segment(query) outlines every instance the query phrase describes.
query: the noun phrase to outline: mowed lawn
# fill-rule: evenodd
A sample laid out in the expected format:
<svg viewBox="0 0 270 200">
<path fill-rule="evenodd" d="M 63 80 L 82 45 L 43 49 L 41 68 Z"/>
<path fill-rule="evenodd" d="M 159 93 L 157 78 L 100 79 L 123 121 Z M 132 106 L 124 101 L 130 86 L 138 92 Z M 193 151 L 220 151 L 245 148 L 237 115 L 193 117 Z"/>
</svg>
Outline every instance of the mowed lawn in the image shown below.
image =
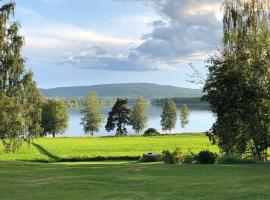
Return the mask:
<svg viewBox="0 0 270 200">
<path fill-rule="evenodd" d="M 46 138 L 36 139 L 34 142 L 38 145 L 28 147 L 25 145 L 18 153 L 5 155 L 1 155 L 0 160 L 43 160 L 50 160 L 50 155 L 60 159 L 79 158 L 93 158 L 101 156 L 102 157 L 114 157 L 137 156 L 141 156 L 145 153 L 151 152 L 160 153 L 165 149 L 172 150 L 179 146 L 184 153 L 192 152 L 196 153 L 202 150 L 208 149 L 214 152 L 218 152 L 218 148 L 210 143 L 208 138 L 205 135 L 200 134 L 196 135 L 183 135 L 171 136 L 149 137 L 114 137 L 92 138 Z M 3 147 L 0 143 L 0 153 L 3 154 Z"/>
<path fill-rule="evenodd" d="M 269 199 L 270 195 L 270 168 L 268 164 L 254 165 L 188 165 L 174 166 L 162 164 L 141 164 L 134 162 L 103 162 L 81 163 L 49 163 L 44 164 L 40 163 L 14 162 L 0 162 L 0 200 L 48 200 L 91 200 L 108 199 L 113 200 L 124 199 L 169 200 L 179 199 L 183 200 L 188 199 L 194 200 L 198 199 L 217 200 L 230 199 L 257 200 Z"/>
</svg>

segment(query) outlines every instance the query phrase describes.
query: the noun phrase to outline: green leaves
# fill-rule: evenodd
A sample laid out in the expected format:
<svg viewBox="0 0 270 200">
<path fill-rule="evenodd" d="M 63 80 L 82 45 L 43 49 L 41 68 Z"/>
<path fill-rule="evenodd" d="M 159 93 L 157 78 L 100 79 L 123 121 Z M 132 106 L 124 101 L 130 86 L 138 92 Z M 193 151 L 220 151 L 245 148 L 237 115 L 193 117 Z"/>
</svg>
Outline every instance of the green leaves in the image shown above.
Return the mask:
<svg viewBox="0 0 270 200">
<path fill-rule="evenodd" d="M 137 97 L 135 103 L 131 112 L 130 119 L 131 124 L 136 133 L 138 134 L 143 131 L 147 124 L 148 118 L 145 112 L 146 102 L 145 103 L 141 97 Z"/>
<path fill-rule="evenodd" d="M 97 97 L 96 93 L 92 93 L 87 96 L 86 96 L 84 101 L 83 108 L 81 111 L 81 112 L 83 115 L 81 124 L 84 126 L 84 129 L 86 133 L 90 132 L 93 137 L 94 133 L 95 132 L 99 131 L 104 119 L 102 114 L 101 111 L 101 103 Z"/>
<path fill-rule="evenodd" d="M 270 119 L 270 76 L 269 72 L 270 68 L 270 50 L 269 43 L 270 39 L 269 14 L 269 0 L 250 0 L 246 1 L 236 0 L 224 0 L 224 33 L 222 47 L 219 55 L 211 58 L 209 61 L 209 75 L 204 88 L 205 95 L 202 98 L 210 104 L 211 111 L 216 114 L 217 120 L 209 134 L 211 140 L 217 142 L 222 151 L 228 154 L 243 154 L 249 151 L 256 158 L 262 160 L 267 160 L 267 149 L 270 145 L 269 141 Z"/>
<path fill-rule="evenodd" d="M 42 119 L 43 135 L 45 136 L 51 134 L 52 134 L 54 138 L 56 134 L 60 134 L 64 132 L 67 129 L 68 125 L 69 116 L 68 115 L 67 109 L 64 102 L 63 101 L 55 100 L 49 100 L 43 105 L 42 114 Z"/>
<path fill-rule="evenodd" d="M 41 124 L 41 103 L 43 100 L 42 96 L 39 92 L 32 78 L 32 72 L 26 72 L 24 65 L 25 61 L 22 57 L 21 52 L 24 42 L 24 36 L 19 35 L 20 29 L 20 24 L 9 19 L 14 15 L 15 3 L 4 3 L 0 9 L 0 94 L 1 98 L 0 109 L 2 123 L 0 123 L 0 136 L 6 148 L 6 152 L 15 152 L 20 146 L 22 139 L 27 139 L 29 143 L 32 138 L 39 136 L 42 131 Z"/>
<path fill-rule="evenodd" d="M 164 131 L 169 130 L 171 133 L 172 129 L 174 129 L 176 125 L 177 115 L 177 111 L 176 104 L 171 100 L 170 100 L 166 102 L 163 108 L 163 111 L 161 115 L 161 124 L 162 128 Z"/>
<path fill-rule="evenodd" d="M 186 127 L 189 122 L 189 118 L 190 112 L 188 107 L 185 103 L 181 108 L 180 113 L 181 127 L 184 128 Z"/>
</svg>

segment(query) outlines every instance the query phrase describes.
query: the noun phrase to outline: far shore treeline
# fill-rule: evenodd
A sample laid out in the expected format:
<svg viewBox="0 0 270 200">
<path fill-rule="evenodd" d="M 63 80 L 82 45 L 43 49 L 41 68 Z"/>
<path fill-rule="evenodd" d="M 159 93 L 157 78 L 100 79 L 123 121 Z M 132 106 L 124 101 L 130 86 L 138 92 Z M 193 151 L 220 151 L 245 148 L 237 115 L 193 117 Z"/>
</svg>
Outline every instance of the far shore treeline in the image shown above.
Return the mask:
<svg viewBox="0 0 270 200">
<path fill-rule="evenodd" d="M 150 105 L 159 106 L 164 106 L 164 105 L 167 101 L 171 100 L 178 106 L 185 105 L 185 104 L 189 106 L 189 108 L 194 109 L 206 110 L 209 108 L 209 104 L 207 102 L 203 102 L 201 98 L 202 97 L 170 97 L 166 98 L 155 98 L 153 99 L 143 98 L 146 104 Z M 68 108 L 81 108 L 83 105 L 84 101 L 84 97 L 47 97 L 47 99 L 54 99 L 63 100 Z M 117 98 L 115 97 L 112 97 L 108 98 L 99 98 L 100 103 L 104 106 L 113 106 L 117 100 Z M 135 103 L 136 99 L 137 98 L 117 97 L 123 99 L 128 99 L 128 103 L 129 105 L 133 105 Z"/>
</svg>

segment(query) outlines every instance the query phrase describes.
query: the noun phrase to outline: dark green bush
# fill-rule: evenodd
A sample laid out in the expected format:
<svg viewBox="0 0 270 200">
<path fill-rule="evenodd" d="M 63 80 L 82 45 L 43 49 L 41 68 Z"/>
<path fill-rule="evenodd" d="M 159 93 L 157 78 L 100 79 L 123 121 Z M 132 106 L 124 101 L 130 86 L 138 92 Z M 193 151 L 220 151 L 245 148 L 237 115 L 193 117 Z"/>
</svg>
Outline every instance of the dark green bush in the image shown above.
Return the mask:
<svg viewBox="0 0 270 200">
<path fill-rule="evenodd" d="M 216 163 L 216 162 L 218 155 L 215 153 L 211 152 L 208 150 L 204 150 L 200 152 L 199 152 L 197 156 L 196 157 L 196 162 L 199 164 L 212 164 Z"/>
<path fill-rule="evenodd" d="M 218 164 L 255 164 L 259 162 L 257 161 L 252 159 L 242 158 L 241 156 L 233 155 L 224 155 L 226 156 L 219 157 L 217 161 Z"/>
<path fill-rule="evenodd" d="M 190 154 L 185 155 L 183 161 L 184 163 L 188 164 L 192 164 L 196 163 L 196 155 L 192 153 L 188 153 Z"/>
<path fill-rule="evenodd" d="M 173 152 L 171 152 L 168 150 L 164 150 L 162 153 L 162 160 L 167 164 L 181 164 L 183 162 L 183 158 L 182 153 L 180 150 L 180 148 L 176 148 Z"/>
<path fill-rule="evenodd" d="M 147 129 L 144 133 L 144 136 L 157 136 L 161 134 L 157 131 L 157 130 L 153 128 L 151 128 Z"/>
</svg>

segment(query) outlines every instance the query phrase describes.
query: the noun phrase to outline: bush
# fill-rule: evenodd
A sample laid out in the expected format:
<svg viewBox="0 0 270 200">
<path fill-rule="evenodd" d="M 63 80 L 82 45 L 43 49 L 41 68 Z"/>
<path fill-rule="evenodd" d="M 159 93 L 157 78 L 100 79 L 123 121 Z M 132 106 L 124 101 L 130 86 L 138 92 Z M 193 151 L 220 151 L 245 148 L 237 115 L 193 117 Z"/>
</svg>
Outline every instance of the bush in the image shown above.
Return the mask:
<svg viewBox="0 0 270 200">
<path fill-rule="evenodd" d="M 167 164 L 181 164 L 183 162 L 183 158 L 182 153 L 180 150 L 180 148 L 176 148 L 173 152 L 171 152 L 168 150 L 164 150 L 162 153 L 162 160 Z"/>
<path fill-rule="evenodd" d="M 196 162 L 199 164 L 212 164 L 216 163 L 216 162 L 218 155 L 215 153 L 211 152 L 207 150 L 205 150 L 200 152 L 199 152 L 197 156 L 196 157 Z"/>
<path fill-rule="evenodd" d="M 196 163 L 196 155 L 192 153 L 185 155 L 183 161 L 184 163 L 188 164 L 192 164 Z"/>
<path fill-rule="evenodd" d="M 241 156 L 233 155 L 227 155 L 223 156 L 219 158 L 218 159 L 218 164 L 254 164 L 258 163 L 258 161 L 251 159 L 242 158 Z"/>
<path fill-rule="evenodd" d="M 144 154 L 141 160 L 143 162 L 160 162 L 161 160 L 161 156 L 159 154 L 149 153 L 148 154 Z"/>
<path fill-rule="evenodd" d="M 157 131 L 157 130 L 153 128 L 151 128 L 147 129 L 144 133 L 144 136 L 157 136 L 161 134 Z"/>
</svg>

